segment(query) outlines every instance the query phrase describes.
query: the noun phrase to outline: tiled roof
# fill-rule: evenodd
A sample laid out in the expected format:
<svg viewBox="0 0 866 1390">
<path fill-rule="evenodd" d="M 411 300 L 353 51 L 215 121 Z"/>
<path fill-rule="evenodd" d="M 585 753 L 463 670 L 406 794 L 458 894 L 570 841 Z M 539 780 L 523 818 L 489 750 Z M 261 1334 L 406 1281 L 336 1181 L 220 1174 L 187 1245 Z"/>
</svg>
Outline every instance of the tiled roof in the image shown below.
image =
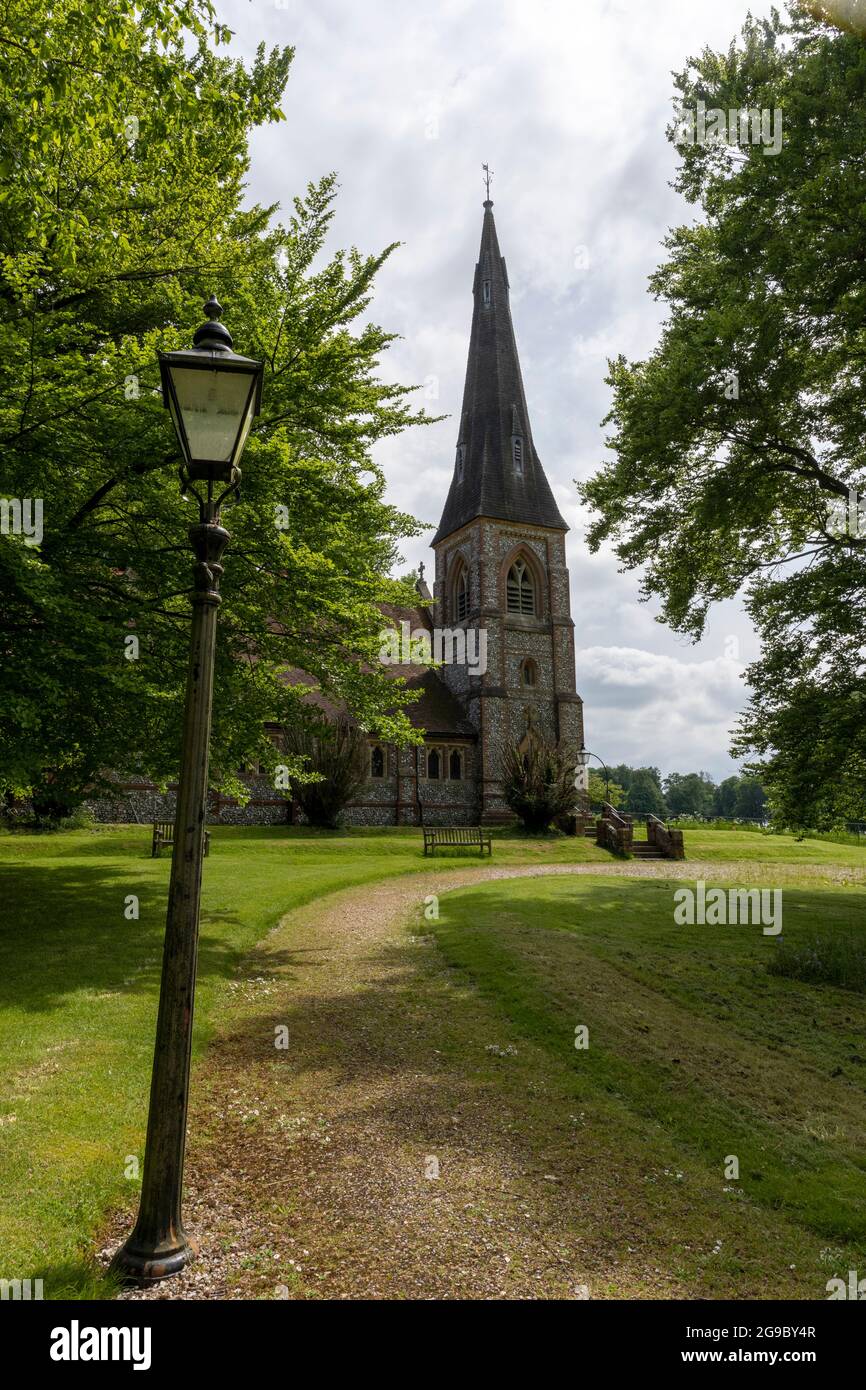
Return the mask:
<svg viewBox="0 0 866 1390">
<path fill-rule="evenodd" d="M 498 242 L 490 200 L 485 207 L 480 250 L 473 287 L 474 305 L 462 409 L 456 445 L 463 456 L 462 473 L 456 462 L 451 485 L 434 544 L 480 515 L 567 531 L 534 446 L 510 311 L 507 273 Z M 521 439 L 522 473 L 514 467 L 514 437 Z"/>
<path fill-rule="evenodd" d="M 408 689 L 422 692 L 419 698 L 407 707 L 407 715 L 413 727 L 437 736 L 475 737 L 475 731 L 464 715 L 460 703 L 436 671 L 409 664 L 389 666 L 388 674 L 395 678 L 404 677 Z M 399 628 L 401 621 L 409 621 L 411 631 L 422 628 L 432 631 L 430 612 L 425 608 L 402 608 L 383 603 L 382 613 Z M 316 685 L 316 679 L 302 668 L 290 668 L 283 674 L 286 684 Z M 331 718 L 339 712 L 339 706 L 319 691 L 312 691 L 309 699 Z"/>
</svg>

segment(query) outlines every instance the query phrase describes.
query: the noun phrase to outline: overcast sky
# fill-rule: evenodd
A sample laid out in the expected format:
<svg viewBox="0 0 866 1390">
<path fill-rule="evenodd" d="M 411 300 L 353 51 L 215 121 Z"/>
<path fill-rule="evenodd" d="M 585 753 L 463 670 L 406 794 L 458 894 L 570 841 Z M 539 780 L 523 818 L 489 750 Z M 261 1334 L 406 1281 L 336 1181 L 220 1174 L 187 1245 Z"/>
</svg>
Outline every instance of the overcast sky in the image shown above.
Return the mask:
<svg viewBox="0 0 866 1390">
<path fill-rule="evenodd" d="M 471 290 L 482 220 L 482 162 L 490 163 L 497 228 L 511 283 L 511 303 L 536 446 L 570 531 L 568 545 L 579 689 L 586 703 L 586 745 L 610 763 L 655 764 L 664 772 L 704 769 L 719 778 L 735 770 L 728 755 L 729 731 L 747 696 L 741 673 L 758 648 L 739 603 L 719 605 L 700 644 L 689 645 L 655 620 L 655 608 L 638 601 L 638 576 L 618 573 L 613 553 L 589 554 L 573 479 L 590 476 L 605 458 L 606 358 L 621 352 L 633 360 L 647 355 L 656 343 L 662 310 L 647 294 L 647 277 L 661 259 L 665 230 L 695 214 L 670 188 L 676 154 L 665 138 L 673 94 L 672 74 L 703 47 L 726 48 L 748 13 L 770 12 L 759 0 L 445 0 L 417 6 L 399 0 L 217 0 L 220 17 L 236 31 L 232 51 L 250 56 L 258 40 L 297 47 L 285 101 L 286 122 L 253 136 L 250 197 L 289 208 L 292 197 L 326 172 L 337 170 L 341 188 L 330 248 L 354 244 L 367 253 L 402 242 L 380 276 L 370 317 L 402 336 L 382 362 L 385 378 L 422 387 L 418 401 L 451 418 L 385 443 L 378 453 L 395 504 L 436 526 L 451 478 L 472 307 Z M 405 551 L 407 566 L 428 561 L 431 531 Z"/>
</svg>

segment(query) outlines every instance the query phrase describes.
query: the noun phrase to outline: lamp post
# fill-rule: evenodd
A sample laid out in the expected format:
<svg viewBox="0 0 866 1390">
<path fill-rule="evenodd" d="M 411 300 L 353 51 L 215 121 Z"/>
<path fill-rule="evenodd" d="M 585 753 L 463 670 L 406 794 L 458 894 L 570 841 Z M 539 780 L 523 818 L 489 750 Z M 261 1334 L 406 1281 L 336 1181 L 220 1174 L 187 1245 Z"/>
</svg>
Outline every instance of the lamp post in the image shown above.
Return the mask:
<svg viewBox="0 0 866 1390">
<path fill-rule="evenodd" d="M 605 801 L 609 804 L 609 787 L 610 781 L 608 768 L 601 758 L 597 755 L 587 750 L 582 743 L 578 757 L 578 762 L 582 772 L 587 772 L 587 783 L 586 788 L 581 788 L 588 790 L 588 771 L 587 766 L 589 758 L 595 758 L 600 764 L 604 771 L 605 779 Z"/>
<path fill-rule="evenodd" d="M 233 353 L 230 333 L 219 321 L 222 309 L 213 295 L 205 306 L 208 322 L 197 330 L 192 349 L 159 354 L 164 402 L 171 413 L 183 457 L 181 478 L 184 495 L 191 492 L 199 502 L 199 520 L 188 529 L 195 560 L 190 648 L 161 983 L 140 1204 L 135 1227 L 112 1261 L 112 1269 L 127 1281 L 150 1284 L 180 1271 L 197 1253 L 183 1230 L 181 1205 L 206 808 L 216 626 L 223 553 L 231 536 L 220 524 L 220 504 L 239 491 L 241 475 L 238 464 L 261 397 L 262 363 Z"/>
</svg>

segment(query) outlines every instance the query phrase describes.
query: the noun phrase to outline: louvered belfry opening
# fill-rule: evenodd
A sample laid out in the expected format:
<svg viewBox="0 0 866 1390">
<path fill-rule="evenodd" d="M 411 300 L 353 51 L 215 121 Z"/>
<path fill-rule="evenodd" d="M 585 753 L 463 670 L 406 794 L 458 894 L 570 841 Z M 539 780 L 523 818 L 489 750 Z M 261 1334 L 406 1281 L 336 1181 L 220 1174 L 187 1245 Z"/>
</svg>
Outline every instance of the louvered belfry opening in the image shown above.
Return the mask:
<svg viewBox="0 0 866 1390">
<path fill-rule="evenodd" d="M 535 615 L 535 588 L 531 574 L 525 562 L 519 559 L 509 569 L 506 586 L 506 606 L 509 613 L 531 616 Z"/>
<path fill-rule="evenodd" d="M 469 608 L 469 601 L 468 578 L 465 567 L 461 566 L 455 585 L 455 617 L 458 622 L 467 619 Z"/>
</svg>

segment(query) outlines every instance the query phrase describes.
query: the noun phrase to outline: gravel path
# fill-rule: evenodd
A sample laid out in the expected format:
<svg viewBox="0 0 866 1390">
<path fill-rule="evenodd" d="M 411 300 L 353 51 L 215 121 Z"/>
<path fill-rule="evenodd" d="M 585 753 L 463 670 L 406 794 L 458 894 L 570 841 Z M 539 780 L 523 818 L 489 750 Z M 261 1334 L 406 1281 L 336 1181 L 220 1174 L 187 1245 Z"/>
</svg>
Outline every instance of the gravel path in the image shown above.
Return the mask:
<svg viewBox="0 0 866 1390">
<path fill-rule="evenodd" d="M 622 1211 L 623 1177 L 612 1164 L 582 1161 L 575 1115 L 538 1120 L 543 1062 L 528 1043 L 502 1048 L 502 1016 L 444 962 L 430 937 L 406 930 L 425 897 L 485 881 L 561 874 L 719 881 L 787 881 L 791 872 L 751 863 L 626 863 L 435 871 L 333 894 L 287 916 L 244 964 L 244 975 L 231 985 L 221 1031 L 195 1070 L 187 1168 L 186 1225 L 202 1254 L 180 1277 L 152 1289 L 125 1291 L 122 1299 L 302 1298 L 403 1299 L 584 1298 L 610 1280 L 628 1297 L 684 1297 L 674 1278 L 640 1258 L 640 1215 Z M 128 1230 L 129 1213 L 119 1214 L 106 1234 L 105 1259 Z M 515 1068 L 506 1092 L 488 1074 L 497 1065 Z M 809 868 L 833 880 L 851 881 L 851 870 Z M 278 1028 L 287 1029 L 287 1047 L 274 1045 Z M 633 1242 L 626 1268 L 621 1258 L 625 1240 Z"/>
</svg>

